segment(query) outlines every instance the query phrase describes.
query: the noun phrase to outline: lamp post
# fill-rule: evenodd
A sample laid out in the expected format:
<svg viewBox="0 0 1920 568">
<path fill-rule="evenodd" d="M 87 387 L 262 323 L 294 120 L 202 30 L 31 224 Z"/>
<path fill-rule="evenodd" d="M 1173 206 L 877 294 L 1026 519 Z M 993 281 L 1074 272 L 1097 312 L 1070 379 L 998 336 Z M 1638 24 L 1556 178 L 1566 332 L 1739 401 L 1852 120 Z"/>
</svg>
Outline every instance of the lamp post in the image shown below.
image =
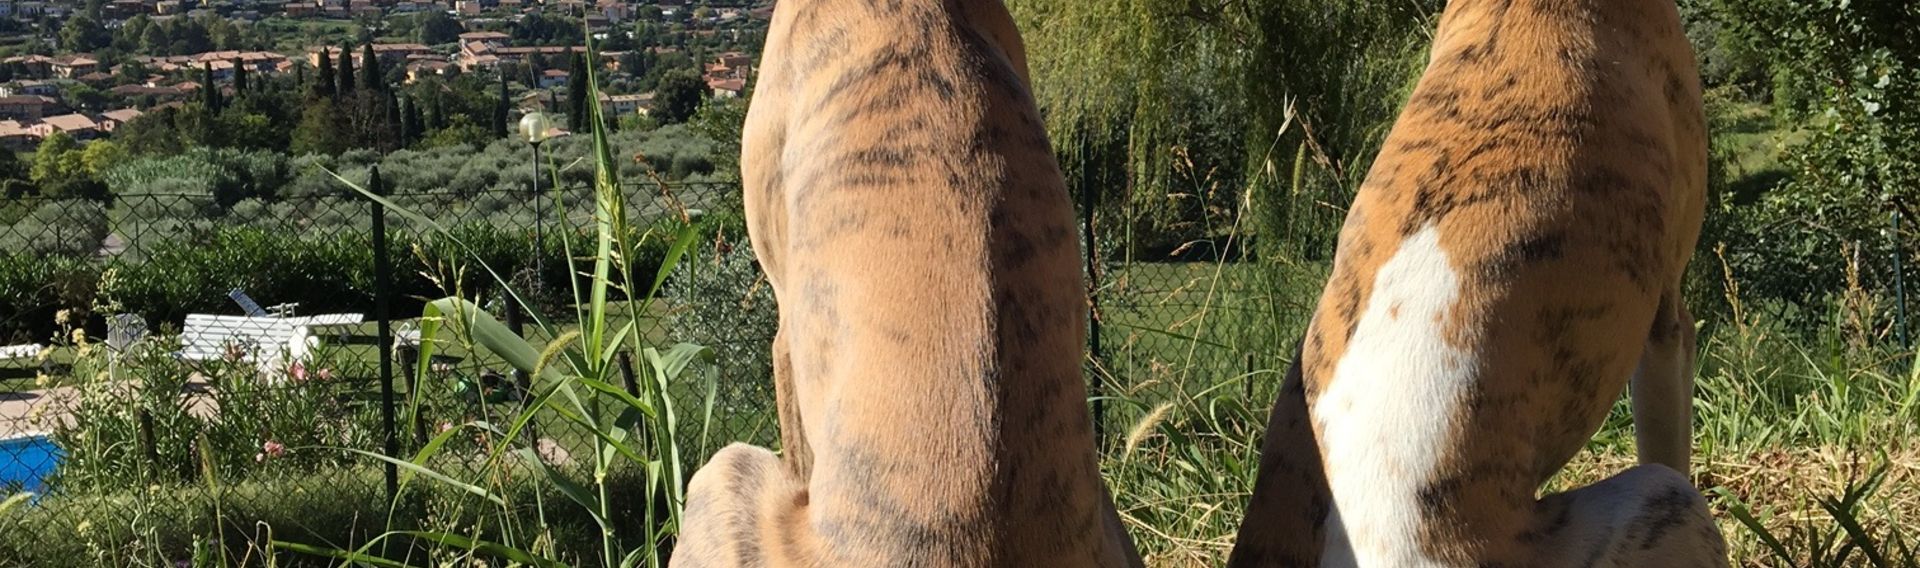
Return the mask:
<svg viewBox="0 0 1920 568">
<path fill-rule="evenodd" d="M 540 145 L 554 135 L 554 129 L 551 118 L 539 111 L 533 111 L 525 114 L 519 123 L 519 131 L 531 146 L 533 166 L 532 171 L 531 188 L 535 212 L 533 253 L 534 261 L 534 276 L 531 286 L 535 297 L 538 297 L 543 266 L 542 251 L 543 238 L 542 229 L 544 213 L 541 208 L 540 175 Z"/>
</svg>

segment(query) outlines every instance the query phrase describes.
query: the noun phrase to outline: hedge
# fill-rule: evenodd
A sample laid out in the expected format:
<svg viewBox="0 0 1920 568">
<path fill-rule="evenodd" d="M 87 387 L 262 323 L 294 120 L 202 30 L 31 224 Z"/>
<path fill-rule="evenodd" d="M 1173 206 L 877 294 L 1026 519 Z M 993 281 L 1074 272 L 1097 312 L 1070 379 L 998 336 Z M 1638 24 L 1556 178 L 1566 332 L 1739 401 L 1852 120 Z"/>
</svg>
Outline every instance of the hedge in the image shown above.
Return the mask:
<svg viewBox="0 0 1920 568">
<path fill-rule="evenodd" d="M 261 304 L 299 303 L 298 313 L 371 313 L 374 307 L 372 237 L 358 232 L 316 236 L 245 226 L 216 226 L 184 232 L 184 236 L 145 247 L 137 260 L 102 260 L 77 257 L 44 257 L 27 254 L 0 254 L 0 342 L 44 341 L 57 331 L 53 316 L 61 309 L 80 308 L 95 315 L 89 327 L 102 332 L 101 313 L 140 314 L 154 330 L 179 325 L 189 313 L 235 314 L 239 311 L 226 294 L 239 287 Z M 515 271 L 533 265 L 531 229 L 502 228 L 481 220 L 452 226 L 451 237 L 433 232 L 416 239 L 400 229 L 390 229 L 389 256 L 393 263 L 395 317 L 419 313 L 423 301 L 457 292 L 486 301 L 502 300 L 496 281 L 474 258 L 524 285 L 526 276 Z M 567 255 L 551 227 L 541 254 L 542 306 L 553 307 L 565 303 L 573 291 Z M 681 222 L 669 216 L 636 231 L 651 230 L 656 235 L 645 239 L 635 270 L 651 278 Z M 707 238 L 721 233 L 734 242 L 744 242 L 744 223 L 736 212 L 704 216 L 698 230 Z M 576 255 L 591 251 L 592 241 L 589 225 L 572 229 Z"/>
</svg>

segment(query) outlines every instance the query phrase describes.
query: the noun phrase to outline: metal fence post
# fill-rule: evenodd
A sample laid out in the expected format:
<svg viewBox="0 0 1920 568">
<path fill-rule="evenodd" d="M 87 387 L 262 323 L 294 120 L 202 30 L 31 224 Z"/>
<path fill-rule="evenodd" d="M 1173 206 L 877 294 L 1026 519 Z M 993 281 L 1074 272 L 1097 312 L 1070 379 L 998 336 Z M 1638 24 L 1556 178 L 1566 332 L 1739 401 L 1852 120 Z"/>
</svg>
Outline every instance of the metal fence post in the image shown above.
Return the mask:
<svg viewBox="0 0 1920 568">
<path fill-rule="evenodd" d="M 391 269 L 387 240 L 384 204 L 373 199 L 371 224 L 374 270 L 375 315 L 377 323 L 379 372 L 381 381 L 382 415 L 385 453 L 390 456 L 399 455 L 399 436 L 396 430 L 396 417 L 393 366 L 393 337 L 390 323 Z M 398 497 L 398 473 L 396 463 L 385 462 L 385 481 L 388 503 L 393 503 Z M 369 191 L 375 195 L 384 196 L 384 189 L 377 164 L 370 171 Z"/>
<path fill-rule="evenodd" d="M 1087 153 L 1083 147 L 1079 176 L 1083 221 L 1083 238 L 1086 243 L 1088 345 L 1090 361 L 1100 362 L 1102 357 L 1098 291 L 1100 287 L 1099 252 L 1095 229 L 1095 210 L 1097 203 L 1095 184 L 1091 183 L 1087 174 Z M 1109 390 L 1104 365 L 1095 365 L 1092 384 L 1094 430 L 1097 444 L 1104 443 L 1105 435 L 1106 396 Z"/>
<path fill-rule="evenodd" d="M 524 313 L 520 305 L 510 295 L 505 303 L 504 314 L 506 326 L 515 336 L 525 338 L 524 327 Z M 518 408 L 523 413 L 531 403 L 531 378 L 529 372 L 515 368 L 511 374 L 515 386 L 522 395 L 519 400 Z M 527 421 L 524 431 L 530 440 L 538 441 L 539 435 L 535 421 Z M 529 295 L 529 303 L 533 296 Z M 535 279 L 539 278 L 536 272 Z"/>
<path fill-rule="evenodd" d="M 1893 253 L 1892 257 L 1896 298 L 1897 330 L 1903 351 L 1912 351 L 1912 346 L 1909 333 L 1906 294 L 1904 288 L 1904 274 L 1903 259 L 1904 253 L 1900 234 L 1901 226 L 1901 212 L 1896 207 L 1891 214 L 1891 229 L 1890 238 L 1892 242 Z"/>
</svg>

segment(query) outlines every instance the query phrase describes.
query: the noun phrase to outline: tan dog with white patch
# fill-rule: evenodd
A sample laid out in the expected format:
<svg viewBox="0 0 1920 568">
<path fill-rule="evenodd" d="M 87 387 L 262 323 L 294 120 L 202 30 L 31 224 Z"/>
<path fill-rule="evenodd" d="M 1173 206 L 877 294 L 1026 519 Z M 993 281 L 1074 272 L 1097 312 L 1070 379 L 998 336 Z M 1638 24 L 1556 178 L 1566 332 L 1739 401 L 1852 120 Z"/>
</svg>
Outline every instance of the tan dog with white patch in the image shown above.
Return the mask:
<svg viewBox="0 0 1920 568">
<path fill-rule="evenodd" d="M 1696 66 L 1673 0 L 1451 0 L 1441 19 L 1429 65 L 1357 196 L 1342 231 L 1331 277 L 1268 427 L 1261 472 L 1229 566 L 1725 566 L 1725 545 L 1688 477 L 1694 329 L 1681 300 L 1681 278 L 1697 239 L 1704 209 L 1707 142 Z M 1537 498 L 1538 488 L 1590 440 L 1630 378 L 1641 465 L 1578 490 Z"/>
<path fill-rule="evenodd" d="M 1100 480 L 1082 373 L 1086 301 L 1070 202 L 1029 88 L 1023 48 L 1011 17 L 997 0 L 785 0 L 775 9 L 742 142 L 745 206 L 754 248 L 780 305 L 780 328 L 773 348 L 783 456 L 739 443 L 722 450 L 691 479 L 683 529 L 672 563 L 676 568 L 756 566 L 835 567 L 1129 566 L 1139 562 Z"/>
</svg>

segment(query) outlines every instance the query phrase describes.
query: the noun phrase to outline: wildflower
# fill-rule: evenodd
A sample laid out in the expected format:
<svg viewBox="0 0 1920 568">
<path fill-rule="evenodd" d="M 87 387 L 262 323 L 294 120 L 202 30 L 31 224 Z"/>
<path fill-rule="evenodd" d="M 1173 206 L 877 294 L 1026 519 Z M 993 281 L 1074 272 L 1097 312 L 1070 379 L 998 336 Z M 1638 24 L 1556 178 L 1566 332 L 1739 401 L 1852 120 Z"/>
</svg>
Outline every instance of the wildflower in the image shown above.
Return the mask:
<svg viewBox="0 0 1920 568">
<path fill-rule="evenodd" d="M 47 346 L 42 348 L 36 355 L 36 363 L 44 364 L 50 359 L 54 353 L 54 350 L 52 346 Z"/>
<path fill-rule="evenodd" d="M 439 433 L 444 433 L 452 429 L 453 425 L 449 422 L 442 421 L 438 424 L 437 431 Z"/>
<path fill-rule="evenodd" d="M 89 534 L 92 529 L 92 524 L 90 520 L 82 520 L 75 528 L 76 533 L 83 536 Z"/>
<path fill-rule="evenodd" d="M 84 328 L 75 327 L 70 333 L 70 338 L 72 343 L 77 346 L 85 346 L 87 342 L 87 335 Z"/>
<path fill-rule="evenodd" d="M 72 309 L 61 309 L 56 312 L 55 317 L 55 321 L 56 325 L 64 327 L 69 324 L 72 318 Z"/>
<path fill-rule="evenodd" d="M 294 383 L 302 383 L 306 382 L 308 378 L 308 374 L 303 363 L 296 361 L 288 364 L 287 371 Z"/>
<path fill-rule="evenodd" d="M 266 457 L 273 458 L 277 458 L 283 456 L 285 452 L 285 446 L 277 441 L 269 440 L 261 446 Z"/>
<path fill-rule="evenodd" d="M 330 368 L 325 368 L 323 367 L 315 372 L 315 379 L 323 382 L 331 380 L 333 376 Z"/>
<path fill-rule="evenodd" d="M 52 382 L 52 378 L 44 372 L 36 372 L 36 375 L 34 383 L 37 388 L 47 388 Z"/>
</svg>

